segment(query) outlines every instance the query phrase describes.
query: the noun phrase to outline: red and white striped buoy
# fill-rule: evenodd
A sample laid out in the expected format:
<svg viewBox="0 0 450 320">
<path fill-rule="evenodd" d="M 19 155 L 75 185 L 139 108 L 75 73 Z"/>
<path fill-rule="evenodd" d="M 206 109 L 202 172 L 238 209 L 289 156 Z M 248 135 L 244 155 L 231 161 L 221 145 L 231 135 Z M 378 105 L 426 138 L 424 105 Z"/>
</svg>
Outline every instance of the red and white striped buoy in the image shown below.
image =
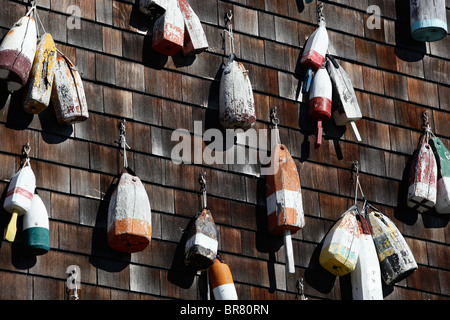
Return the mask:
<svg viewBox="0 0 450 320">
<path fill-rule="evenodd" d="M 12 28 L 4 38 L 0 46 L 0 79 L 6 82 L 7 90 L 11 92 L 19 90 L 27 83 L 35 56 L 37 39 L 37 33 L 35 20 L 30 15 L 32 11 L 31 9 L 28 14 L 17 21 Z"/>
<path fill-rule="evenodd" d="M 83 84 L 79 73 L 76 67 L 64 56 L 56 58 L 54 82 L 52 89 L 52 100 L 58 122 L 62 124 L 72 124 L 84 121 L 89 118 L 88 108 Z"/>
<path fill-rule="evenodd" d="M 184 38 L 184 44 L 182 50 L 183 54 L 186 55 L 196 54 L 207 50 L 209 46 L 207 39 L 202 26 L 198 17 L 194 11 L 186 0 L 178 0 L 179 5 L 184 18 L 185 27 Z"/>
<path fill-rule="evenodd" d="M 284 235 L 285 250 L 286 256 L 286 267 L 289 273 L 295 273 L 295 267 L 292 244 L 291 235 L 295 233 L 305 225 L 300 181 L 296 165 L 287 148 L 281 144 L 277 144 L 274 151 L 273 149 L 272 166 L 275 174 L 266 176 L 266 197 L 269 232 L 273 234 L 280 234 Z"/>
<path fill-rule="evenodd" d="M 28 91 L 24 103 L 24 109 L 27 113 L 36 114 L 41 112 L 46 109 L 50 101 L 53 82 L 55 73 L 56 49 L 52 36 L 48 33 L 46 33 L 41 38 L 38 44 L 31 73 L 30 80 L 28 84 Z"/>
<path fill-rule="evenodd" d="M 307 69 L 304 81 L 303 82 L 302 92 L 305 93 L 309 92 L 312 76 L 312 72 L 320 69 L 323 65 L 328 48 L 329 44 L 329 39 L 328 34 L 326 28 L 326 23 L 322 13 L 323 8 L 323 4 L 320 2 L 318 10 L 318 17 L 319 28 L 314 31 L 308 39 L 305 46 L 300 63 Z"/>
<path fill-rule="evenodd" d="M 156 51 L 167 56 L 172 56 L 182 49 L 184 42 L 184 32 L 185 28 L 184 23 L 184 18 L 177 0 L 167 0 L 167 7 L 165 13 L 157 19 L 153 27 L 152 48 Z"/>
<path fill-rule="evenodd" d="M 215 300 L 238 300 L 236 289 L 234 284 L 231 272 L 229 267 L 221 257 L 218 254 L 213 264 L 208 270 L 209 279 Z"/>
<path fill-rule="evenodd" d="M 17 229 L 17 216 L 25 214 L 29 209 L 30 211 L 32 201 L 36 186 L 36 179 L 32 169 L 28 162 L 28 165 L 24 165 L 12 178 L 9 184 L 4 204 L 4 209 L 12 214 L 12 216 L 4 235 L 5 240 L 12 242 L 14 241 Z"/>
<path fill-rule="evenodd" d="M 308 114 L 311 120 L 317 121 L 317 126 L 318 130 L 317 133 L 316 148 L 320 146 L 322 142 L 322 138 L 323 132 L 322 122 L 327 120 L 331 117 L 332 101 L 332 86 L 330 78 L 328 72 L 323 67 L 317 71 L 313 79 L 309 96 L 309 110 Z"/>
</svg>

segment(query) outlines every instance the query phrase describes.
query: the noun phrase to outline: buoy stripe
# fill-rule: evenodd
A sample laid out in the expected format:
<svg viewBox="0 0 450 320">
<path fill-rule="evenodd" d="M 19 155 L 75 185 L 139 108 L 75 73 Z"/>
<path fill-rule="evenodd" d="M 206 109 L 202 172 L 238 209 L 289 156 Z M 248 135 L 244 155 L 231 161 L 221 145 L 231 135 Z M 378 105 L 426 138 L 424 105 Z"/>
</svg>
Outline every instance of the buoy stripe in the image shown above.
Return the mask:
<svg viewBox="0 0 450 320">
<path fill-rule="evenodd" d="M 6 197 L 12 196 L 14 194 L 18 194 L 32 201 L 33 195 L 34 194 L 25 189 L 20 187 L 15 187 L 7 192 Z"/>
<path fill-rule="evenodd" d="M 216 300 L 236 300 L 238 299 L 237 294 L 234 283 L 230 283 L 222 285 L 213 288 L 213 294 Z"/>
<path fill-rule="evenodd" d="M 186 243 L 186 244 L 185 248 L 189 248 L 194 246 L 197 245 L 201 246 L 214 252 L 217 252 L 218 246 L 218 241 L 204 234 L 200 233 L 197 233 L 191 237 Z"/>
<path fill-rule="evenodd" d="M 268 196 L 266 200 L 267 204 L 267 216 L 277 211 L 277 207 L 290 208 L 294 209 L 298 213 L 303 212 L 302 200 L 302 196 L 300 192 L 284 189 L 278 191 Z"/>
</svg>

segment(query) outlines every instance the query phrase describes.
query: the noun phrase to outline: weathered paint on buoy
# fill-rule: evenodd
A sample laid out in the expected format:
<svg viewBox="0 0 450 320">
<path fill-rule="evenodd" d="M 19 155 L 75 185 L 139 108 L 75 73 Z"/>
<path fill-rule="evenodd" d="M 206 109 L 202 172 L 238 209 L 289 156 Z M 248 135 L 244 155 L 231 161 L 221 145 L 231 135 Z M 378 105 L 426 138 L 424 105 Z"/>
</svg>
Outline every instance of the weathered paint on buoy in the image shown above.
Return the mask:
<svg viewBox="0 0 450 320">
<path fill-rule="evenodd" d="M 333 117 L 337 126 L 341 126 L 349 124 L 354 135 L 357 140 L 361 142 L 361 138 L 356 126 L 355 122 L 361 119 L 362 115 L 356 96 L 351 80 L 347 73 L 345 71 L 333 57 L 329 56 L 329 61 L 327 59 L 326 68 L 329 74 L 332 85 L 332 99 L 333 103 L 336 107 L 336 109 L 333 113 Z"/>
<path fill-rule="evenodd" d="M 410 19 L 412 36 L 416 41 L 425 42 L 431 42 L 440 40 L 446 37 L 448 30 L 446 12 L 446 0 L 410 0 Z"/>
<path fill-rule="evenodd" d="M 52 100 L 58 122 L 62 124 L 72 124 L 84 121 L 89 118 L 87 103 L 81 78 L 76 68 L 67 61 L 65 57 L 58 57 L 56 61 L 55 68 L 54 83 L 52 87 Z"/>
<path fill-rule="evenodd" d="M 222 73 L 219 91 L 219 117 L 221 126 L 226 129 L 241 129 L 246 130 L 254 126 L 256 119 L 254 99 L 251 83 L 247 71 L 241 62 L 236 61 L 234 53 L 228 57 L 228 61 Z"/>
<path fill-rule="evenodd" d="M 355 270 L 350 273 L 351 278 L 352 294 L 353 300 L 383 300 L 383 295 L 381 277 L 381 272 L 378 257 L 372 236 L 372 232 L 369 223 L 362 215 L 358 215 L 360 234 L 360 250 L 356 265 Z"/>
<path fill-rule="evenodd" d="M 435 205 L 436 212 L 446 214 L 450 213 L 450 153 L 439 138 L 435 137 L 430 138 L 430 143 L 437 162 L 438 172 L 436 204 Z"/>
<path fill-rule="evenodd" d="M 415 152 L 411 164 L 409 175 L 409 183 L 407 199 L 407 206 L 421 212 L 425 212 L 433 208 L 436 202 L 437 190 L 437 165 L 436 160 L 430 145 L 425 141 L 423 141 L 419 148 Z"/>
<path fill-rule="evenodd" d="M 303 228 L 305 223 L 302 200 L 301 188 L 298 171 L 295 163 L 286 147 L 281 144 L 277 144 L 273 150 L 272 165 L 275 174 L 266 176 L 266 197 L 269 232 L 273 234 L 283 234 L 285 243 L 286 263 L 288 272 L 295 273 L 295 267 L 292 246 L 291 234 L 296 233 L 299 229 Z"/>
<path fill-rule="evenodd" d="M 372 207 L 368 215 L 373 233 L 373 238 L 380 263 L 380 267 L 383 280 L 387 285 L 391 285 L 402 280 L 415 271 L 418 267 L 413 255 L 403 236 L 392 221 L 386 216 Z"/>
<path fill-rule="evenodd" d="M 10 213 L 12 213 L 12 218 L 5 231 L 4 239 L 11 242 L 14 241 L 17 228 L 16 224 L 18 215 L 24 215 L 30 208 L 36 186 L 36 178 L 30 166 L 24 166 L 13 176 L 9 184 L 4 203 L 4 209 Z"/>
<path fill-rule="evenodd" d="M 319 19 L 319 28 L 314 31 L 308 39 L 306 43 L 302 57 L 300 62 L 303 67 L 307 68 L 307 69 L 304 81 L 303 80 L 302 92 L 305 93 L 309 92 L 312 76 L 312 72 L 320 69 L 323 65 L 328 48 L 329 44 L 329 39 L 328 34 L 326 28 L 326 23 L 324 19 Z"/>
<path fill-rule="evenodd" d="M 46 109 L 50 102 L 51 94 L 55 71 L 56 53 L 56 48 L 52 36 L 48 33 L 42 36 L 37 47 L 28 85 L 28 92 L 24 102 L 24 109 L 27 113 L 36 114 L 41 112 Z"/>
<path fill-rule="evenodd" d="M 108 208 L 107 231 L 107 237 L 109 246 L 113 249 L 118 251 L 132 253 L 144 250 L 151 241 L 151 233 L 152 229 L 151 220 L 151 205 L 146 191 L 140 179 L 136 176 L 129 174 L 125 168 L 122 172 L 116 187 L 112 194 Z"/>
<path fill-rule="evenodd" d="M 322 140 L 323 131 L 322 122 L 327 120 L 331 117 L 332 99 L 332 86 L 330 78 L 325 68 L 320 68 L 316 73 L 313 79 L 309 96 L 309 109 L 308 114 L 311 120 L 317 121 L 317 138 L 315 146 L 317 148 L 321 146 Z"/>
<path fill-rule="evenodd" d="M 156 51 L 167 56 L 172 56 L 182 49 L 184 42 L 184 32 L 185 28 L 184 23 L 184 19 L 177 0 L 168 0 L 167 8 L 164 14 L 157 19 L 153 27 L 152 48 Z"/>
<path fill-rule="evenodd" d="M 35 57 L 37 38 L 36 24 L 34 19 L 28 16 L 24 16 L 16 22 L 12 28 L 7 34 L 0 45 L 0 79 L 5 81 L 7 86 L 7 90 L 11 92 L 19 90 L 27 83 L 32 65 Z"/>
<path fill-rule="evenodd" d="M 41 198 L 36 194 L 34 194 L 31 204 L 30 209 L 24 214 L 23 223 L 24 239 L 25 247 L 31 252 L 36 255 L 40 255 L 44 254 L 49 251 L 50 247 L 49 234 L 49 223 L 48 214 L 45 206 Z"/>
<path fill-rule="evenodd" d="M 187 239 L 185 247 L 185 259 L 184 261 L 186 265 L 195 269 L 198 271 L 206 270 L 211 267 L 216 258 L 218 246 L 216 227 L 211 212 L 205 208 L 196 217 L 187 233 Z"/>
<path fill-rule="evenodd" d="M 208 269 L 209 279 L 215 300 L 238 300 L 236 289 L 234 284 L 231 272 L 229 267 L 221 257 L 218 254 L 213 265 Z"/>
<path fill-rule="evenodd" d="M 339 220 L 335 224 L 325 237 L 319 258 L 319 262 L 324 269 L 336 276 L 342 276 L 349 273 L 355 269 L 360 249 L 360 231 L 356 217 L 357 213 L 357 208 L 355 205 L 345 212 Z"/>
<path fill-rule="evenodd" d="M 179 5 L 184 18 L 185 29 L 184 36 L 184 44 L 182 50 L 183 54 L 186 55 L 196 54 L 207 50 L 209 46 L 207 39 L 202 26 L 198 17 L 194 11 L 186 0 L 178 0 Z"/>
</svg>

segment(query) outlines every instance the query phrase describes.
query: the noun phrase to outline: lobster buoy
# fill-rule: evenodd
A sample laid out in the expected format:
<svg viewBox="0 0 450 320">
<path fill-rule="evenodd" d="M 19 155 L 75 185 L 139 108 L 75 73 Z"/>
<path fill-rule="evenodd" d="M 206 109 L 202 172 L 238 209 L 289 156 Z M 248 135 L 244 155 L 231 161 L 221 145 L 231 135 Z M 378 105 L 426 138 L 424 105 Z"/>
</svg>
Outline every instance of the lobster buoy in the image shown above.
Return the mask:
<svg viewBox="0 0 450 320">
<path fill-rule="evenodd" d="M 14 241 L 17 229 L 17 217 L 24 214 L 30 210 L 36 186 L 36 179 L 33 171 L 30 165 L 24 165 L 11 179 L 7 192 L 4 204 L 4 209 L 13 215 L 12 216 L 4 235 L 4 239 L 12 242 Z"/>
<path fill-rule="evenodd" d="M 89 118 L 87 103 L 83 84 L 79 73 L 76 68 L 66 57 L 62 56 L 57 58 L 55 66 L 55 70 L 54 83 L 52 89 L 52 96 L 51 96 L 57 119 L 59 123 L 68 125 L 84 121 Z"/>
<path fill-rule="evenodd" d="M 436 212 L 444 214 L 450 213 L 450 152 L 446 148 L 440 139 L 436 137 L 432 137 L 430 140 L 430 144 L 436 159 L 438 166 L 437 189 L 436 202 L 435 206 Z"/>
<path fill-rule="evenodd" d="M 324 18 L 322 15 L 322 7 L 320 7 L 319 14 L 319 28 L 314 31 L 308 39 L 305 46 L 300 63 L 303 66 L 307 69 L 302 88 L 302 92 L 305 93 L 309 92 L 312 79 L 312 75 L 313 71 L 319 70 L 323 66 L 328 48 L 329 44 L 329 39 L 328 34 L 326 28 L 326 23 Z"/>
<path fill-rule="evenodd" d="M 327 234 L 324 240 L 322 248 L 319 257 L 319 262 L 324 269 L 336 276 L 342 276 L 355 270 L 360 249 L 360 230 L 356 216 L 358 213 L 356 205 L 354 205 L 346 211 Z"/>
<path fill-rule="evenodd" d="M 184 261 L 186 265 L 198 271 L 203 271 L 209 269 L 213 264 L 216 258 L 218 249 L 217 232 L 213 217 L 210 211 L 205 207 L 195 218 L 191 226 L 187 232 L 187 239 L 185 247 L 185 259 Z"/>
<path fill-rule="evenodd" d="M 220 83 L 219 102 L 219 117 L 221 126 L 226 129 L 241 129 L 246 130 L 254 126 L 256 119 L 254 98 L 251 84 L 248 73 L 243 64 L 235 60 L 235 54 L 231 54 L 223 71 Z"/>
<path fill-rule="evenodd" d="M 27 15 L 18 20 L 4 38 L 0 46 L 0 79 L 5 81 L 8 91 L 13 92 L 18 90 L 25 86 L 28 80 L 29 76 L 35 56 L 37 39 L 37 33 L 35 20 L 27 14 Z"/>
<path fill-rule="evenodd" d="M 332 99 L 333 103 L 336 107 L 336 109 L 333 113 L 333 117 L 337 126 L 345 126 L 346 124 L 350 124 L 351 129 L 355 137 L 358 141 L 361 141 L 361 137 L 357 128 L 355 122 L 361 119 L 362 115 L 357 99 L 351 80 L 347 73 L 345 71 L 333 57 L 328 55 L 328 59 L 326 64 L 326 68 L 330 77 L 332 85 Z"/>
<path fill-rule="evenodd" d="M 184 42 L 184 19 L 177 0 L 167 0 L 167 7 L 165 12 L 156 21 L 153 27 L 153 31 L 152 46 L 155 51 L 168 56 L 172 56 L 182 49 Z"/>
<path fill-rule="evenodd" d="M 179 5 L 184 18 L 185 27 L 184 38 L 184 43 L 182 51 L 185 56 L 202 52 L 207 50 L 209 46 L 208 42 L 199 18 L 186 0 L 178 0 Z"/>
<path fill-rule="evenodd" d="M 142 251 L 147 247 L 151 240 L 151 208 L 149 199 L 146 191 L 140 179 L 137 176 L 130 174 L 125 167 L 121 174 L 117 185 L 112 193 L 108 209 L 107 230 L 107 240 L 110 247 L 117 251 L 132 253 Z"/>
<path fill-rule="evenodd" d="M 425 42 L 431 42 L 440 40 L 446 37 L 448 32 L 446 12 L 446 0 L 436 0 L 432 1 L 426 0 L 410 0 L 410 18 L 412 36 L 416 41 Z"/>
<path fill-rule="evenodd" d="M 421 212 L 426 212 L 435 206 L 437 193 L 437 163 L 431 147 L 425 139 L 420 146 L 415 152 L 412 160 L 409 175 L 409 183 L 407 199 L 407 206 Z"/>
<path fill-rule="evenodd" d="M 218 254 L 213 264 L 208 270 L 210 284 L 212 289 L 215 300 L 238 300 L 236 289 L 234 284 L 231 272 L 229 267 L 221 257 Z"/>
<path fill-rule="evenodd" d="M 37 46 L 35 57 L 28 86 L 28 92 L 24 102 L 24 109 L 27 113 L 36 114 L 41 112 L 47 108 L 50 101 L 53 82 L 55 73 L 56 49 L 52 36 L 48 33 L 43 35 Z"/>
<path fill-rule="evenodd" d="M 351 278 L 352 294 L 353 300 L 383 300 L 382 284 L 381 279 L 381 272 L 377 254 L 373 239 L 370 224 L 360 213 L 358 216 L 360 232 L 360 250 L 356 265 L 355 270 L 350 273 Z"/>
<path fill-rule="evenodd" d="M 168 0 L 141 0 L 140 3 L 139 10 L 143 13 L 149 16 L 152 22 L 156 21 L 160 16 L 164 14 L 167 8 L 168 2 Z"/>
<path fill-rule="evenodd" d="M 300 181 L 296 165 L 287 148 L 281 144 L 277 144 L 274 151 L 273 149 L 272 166 L 275 174 L 266 176 L 266 197 L 269 233 L 284 235 L 284 239 L 286 258 L 286 266 L 289 273 L 295 273 L 295 268 L 292 243 L 291 235 L 296 233 L 299 229 L 303 228 L 305 223 L 304 216 Z"/>
<path fill-rule="evenodd" d="M 23 226 L 25 247 L 31 252 L 36 255 L 40 255 L 44 254 L 48 252 L 50 248 L 49 235 L 49 223 L 48 214 L 45 206 L 41 198 L 36 194 L 34 194 L 31 204 L 30 209 L 24 215 L 23 222 Z"/>
<path fill-rule="evenodd" d="M 381 274 L 384 281 L 387 285 L 392 285 L 402 280 L 414 272 L 418 267 L 413 255 L 403 236 L 392 221 L 375 208 L 371 207 L 371 210 L 368 215 L 373 232 L 373 238 L 377 252 L 378 257 L 380 264 Z"/>
<path fill-rule="evenodd" d="M 331 117 L 332 99 L 332 86 L 330 78 L 325 68 L 320 68 L 316 73 L 313 80 L 309 96 L 309 108 L 308 115 L 310 119 L 317 122 L 317 137 L 315 147 L 317 148 L 321 146 L 322 140 L 323 131 L 322 122 L 327 120 Z"/>
</svg>

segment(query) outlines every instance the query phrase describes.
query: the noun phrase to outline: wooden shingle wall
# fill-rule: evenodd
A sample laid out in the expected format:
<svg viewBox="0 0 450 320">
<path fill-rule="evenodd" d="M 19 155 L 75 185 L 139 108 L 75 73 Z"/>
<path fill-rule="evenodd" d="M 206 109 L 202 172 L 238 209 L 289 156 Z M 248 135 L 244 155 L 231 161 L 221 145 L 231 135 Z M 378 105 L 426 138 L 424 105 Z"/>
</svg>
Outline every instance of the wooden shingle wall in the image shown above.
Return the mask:
<svg viewBox="0 0 450 320">
<path fill-rule="evenodd" d="M 0 190 L 3 202 L 8 181 L 18 168 L 22 145 L 30 142 L 32 167 L 37 177 L 37 189 L 49 212 L 51 250 L 43 256 L 30 256 L 22 249 L 19 232 L 17 242 L 0 242 L 0 299 L 67 299 L 67 267 L 78 265 L 81 273 L 80 299 L 204 299 L 205 277 L 187 271 L 182 265 L 183 231 L 199 206 L 199 172 L 207 171 L 208 203 L 217 225 L 220 252 L 231 269 L 240 299 L 294 299 L 297 295 L 296 280 L 303 278 L 308 299 L 350 299 L 349 277 L 336 278 L 318 266 L 320 243 L 331 225 L 353 202 L 351 164 L 357 160 L 361 165 L 361 182 L 367 199 L 393 220 L 405 237 L 419 265 L 415 273 L 394 286 L 384 288 L 385 299 L 450 299 L 450 235 L 449 216 L 432 212 L 419 214 L 405 208 L 405 169 L 422 133 L 422 111 L 428 110 L 433 131 L 450 149 L 450 37 L 434 43 L 413 43 L 409 31 L 409 0 L 323 0 L 330 41 L 329 53 L 335 56 L 352 78 L 364 118 L 357 123 L 363 142 L 357 142 L 349 131 L 335 126 L 333 120 L 324 124 L 325 138 L 320 149 L 314 149 L 314 125 L 307 117 L 307 98 L 300 93 L 301 78 L 298 64 L 306 39 L 316 28 L 315 4 L 306 5 L 300 0 L 188 0 L 202 21 L 210 46 L 209 51 L 196 56 L 194 61 L 178 56 L 168 58 L 151 51 L 151 37 L 140 33 L 145 26 L 133 0 L 38 0 L 38 12 L 46 30 L 52 34 L 59 49 L 68 55 L 82 73 L 90 114 L 88 121 L 71 126 L 58 126 L 51 108 L 39 115 L 31 116 L 23 112 L 20 94 L 0 93 Z M 255 97 L 258 129 L 270 128 L 270 107 L 277 106 L 282 140 L 296 161 L 301 179 L 306 226 L 293 237 L 296 274 L 285 274 L 283 239 L 267 234 L 264 176 L 260 176 L 260 165 L 204 164 L 174 164 L 171 160 L 171 133 L 178 128 L 188 129 L 194 141 L 194 121 L 202 121 L 203 129 L 218 127 L 218 92 L 221 69 L 229 52 L 228 42 L 223 40 L 224 16 L 231 9 L 237 57 L 249 71 Z M 121 168 L 122 158 L 117 147 L 118 123 L 126 118 L 129 165 L 143 181 L 151 201 L 153 226 L 152 243 L 145 251 L 129 255 L 111 251 L 106 242 L 106 218 L 110 186 Z M 0 0 L 0 37 L 27 11 L 26 1 Z M 81 8 L 81 30 L 67 28 L 67 7 L 73 3 Z M 368 29 L 366 8 L 373 3 L 381 8 L 381 29 Z M 1 208 L 0 223 L 3 230 L 9 220 L 9 214 Z"/>
</svg>

